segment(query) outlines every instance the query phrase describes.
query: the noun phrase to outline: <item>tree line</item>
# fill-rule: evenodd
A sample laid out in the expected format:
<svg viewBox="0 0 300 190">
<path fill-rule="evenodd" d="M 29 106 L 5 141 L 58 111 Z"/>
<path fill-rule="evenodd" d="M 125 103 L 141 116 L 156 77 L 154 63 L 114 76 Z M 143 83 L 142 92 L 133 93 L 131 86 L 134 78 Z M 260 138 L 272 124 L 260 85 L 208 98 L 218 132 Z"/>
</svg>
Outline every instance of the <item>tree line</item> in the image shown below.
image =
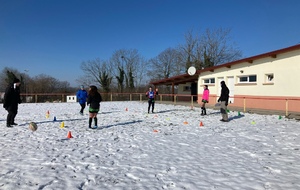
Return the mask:
<svg viewBox="0 0 300 190">
<path fill-rule="evenodd" d="M 185 33 L 184 38 L 184 44 L 180 44 L 175 47 L 170 47 L 165 49 L 155 57 L 147 60 L 139 53 L 137 49 L 121 49 L 114 51 L 110 58 L 106 60 L 98 58 L 81 62 L 80 68 L 85 74 L 77 79 L 78 84 L 83 84 L 86 86 L 93 84 L 99 86 L 102 92 L 140 92 L 145 90 L 151 81 L 169 78 L 169 77 L 186 73 L 187 69 L 191 66 L 201 69 L 218 65 L 236 60 L 242 58 L 242 53 L 231 40 L 230 35 L 231 30 L 220 28 L 218 29 L 207 29 L 203 32 L 195 32 L 191 30 Z M 61 81 L 50 76 L 43 74 L 33 77 L 28 76 L 26 73 L 21 73 L 15 69 L 5 67 L 0 74 L 0 88 L 2 91 L 9 82 L 9 78 L 13 75 L 19 76 L 23 85 L 21 91 L 29 93 L 69 92 L 73 92 L 78 88 L 71 87 L 68 81 Z"/>
<path fill-rule="evenodd" d="M 84 84 L 98 83 L 104 92 L 138 92 L 142 89 L 144 90 L 151 81 L 169 78 L 170 77 L 186 73 L 189 67 L 193 65 L 197 69 L 201 69 L 218 65 L 236 60 L 242 58 L 242 53 L 231 40 L 230 35 L 231 30 L 221 28 L 213 30 L 208 29 L 201 33 L 197 33 L 192 30 L 188 31 L 185 35 L 185 43 L 172 48 L 170 47 L 164 50 L 155 57 L 148 60 L 145 60 L 141 54 L 135 49 L 124 49 L 116 50 L 108 60 L 103 60 L 99 58 L 92 60 L 85 61 L 81 63 L 81 68 L 85 75 L 77 80 Z"/>
<path fill-rule="evenodd" d="M 3 68 L 0 74 L 0 92 L 4 92 L 7 86 L 11 84 L 12 83 L 14 78 L 16 78 L 20 79 L 21 83 L 20 89 L 21 93 L 26 93 L 30 94 L 35 93 L 69 93 L 74 92 L 75 88 L 71 87 L 69 82 L 65 81 L 61 81 L 55 78 L 48 75 L 42 74 L 39 75 L 34 77 L 30 77 L 27 73 L 23 73 L 19 71 L 16 69 L 8 67 L 4 67 L 6 68 Z"/>
</svg>

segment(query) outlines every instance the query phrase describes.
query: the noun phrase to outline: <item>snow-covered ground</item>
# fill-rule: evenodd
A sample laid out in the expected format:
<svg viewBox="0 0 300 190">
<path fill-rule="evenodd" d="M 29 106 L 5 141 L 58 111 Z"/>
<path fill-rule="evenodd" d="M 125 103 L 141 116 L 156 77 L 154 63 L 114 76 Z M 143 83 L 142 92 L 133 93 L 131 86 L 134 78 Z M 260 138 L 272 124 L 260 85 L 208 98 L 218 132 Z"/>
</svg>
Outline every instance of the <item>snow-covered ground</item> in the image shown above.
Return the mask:
<svg viewBox="0 0 300 190">
<path fill-rule="evenodd" d="M 0 165 L 0 189 L 8 190 L 23 189 L 53 190 L 64 189 L 82 189 L 86 190 L 95 189 L 139 189 L 143 190 L 164 189 L 205 189 L 267 190 L 281 189 L 283 190 L 300 189 L 300 125 L 299 121 L 281 118 L 277 115 L 263 115 L 233 112 L 229 112 L 230 122 L 226 123 L 219 121 L 221 117 L 219 111 L 210 109 L 207 116 L 200 116 L 200 109 L 173 105 L 156 104 L 155 114 L 147 114 L 147 102 L 103 102 L 98 117 L 99 129 L 88 129 L 88 113 L 86 108 L 84 116 L 79 115 L 79 103 L 58 103 L 20 104 L 16 121 L 19 125 L 12 128 L 6 128 L 6 117 L 7 113 L 4 109 L 0 109 L 0 123 L 2 127 L 0 135 L 1 158 Z M 28 129 L 29 122 L 37 122 L 38 130 L 33 132 Z M 67 138 L 68 131 L 72 134 L 73 138 Z M 46 118 L 46 111 L 50 111 L 50 117 Z"/>
</svg>

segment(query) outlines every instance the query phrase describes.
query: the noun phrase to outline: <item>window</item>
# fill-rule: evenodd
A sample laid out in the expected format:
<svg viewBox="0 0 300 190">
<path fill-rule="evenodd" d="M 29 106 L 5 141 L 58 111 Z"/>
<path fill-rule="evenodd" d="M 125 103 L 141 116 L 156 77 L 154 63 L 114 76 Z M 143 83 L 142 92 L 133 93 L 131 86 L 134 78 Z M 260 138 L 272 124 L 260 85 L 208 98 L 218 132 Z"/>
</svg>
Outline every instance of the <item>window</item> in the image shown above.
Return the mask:
<svg viewBox="0 0 300 190">
<path fill-rule="evenodd" d="M 271 82 L 272 83 L 274 79 L 274 74 L 266 74 L 265 77 L 266 75 L 265 80 L 265 82 L 270 83 Z"/>
<path fill-rule="evenodd" d="M 274 74 L 272 73 L 267 73 L 269 74 L 265 74 L 264 81 L 263 85 L 274 85 Z"/>
<path fill-rule="evenodd" d="M 257 80 L 257 76 L 255 75 L 250 75 L 248 76 L 242 76 L 238 77 L 239 79 L 239 83 L 255 83 Z"/>
<path fill-rule="evenodd" d="M 210 78 L 208 79 L 203 79 L 203 84 L 215 84 L 215 78 Z"/>
</svg>

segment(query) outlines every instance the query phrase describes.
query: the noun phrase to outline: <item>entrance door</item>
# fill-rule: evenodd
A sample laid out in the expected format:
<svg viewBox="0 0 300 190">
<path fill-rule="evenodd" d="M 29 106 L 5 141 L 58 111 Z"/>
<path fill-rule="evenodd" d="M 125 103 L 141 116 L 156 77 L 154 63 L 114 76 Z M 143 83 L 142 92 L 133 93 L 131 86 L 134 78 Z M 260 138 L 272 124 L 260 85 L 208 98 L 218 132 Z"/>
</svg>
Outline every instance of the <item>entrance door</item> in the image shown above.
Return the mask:
<svg viewBox="0 0 300 190">
<path fill-rule="evenodd" d="M 197 101 L 197 92 L 198 94 L 197 87 L 197 83 L 193 82 L 192 84 L 191 82 L 191 95 L 193 95 L 193 101 Z"/>
<path fill-rule="evenodd" d="M 229 96 L 230 96 L 229 101 L 229 103 L 234 103 L 234 77 L 232 76 L 227 78 L 228 84 L 227 85 L 230 91 Z"/>
</svg>

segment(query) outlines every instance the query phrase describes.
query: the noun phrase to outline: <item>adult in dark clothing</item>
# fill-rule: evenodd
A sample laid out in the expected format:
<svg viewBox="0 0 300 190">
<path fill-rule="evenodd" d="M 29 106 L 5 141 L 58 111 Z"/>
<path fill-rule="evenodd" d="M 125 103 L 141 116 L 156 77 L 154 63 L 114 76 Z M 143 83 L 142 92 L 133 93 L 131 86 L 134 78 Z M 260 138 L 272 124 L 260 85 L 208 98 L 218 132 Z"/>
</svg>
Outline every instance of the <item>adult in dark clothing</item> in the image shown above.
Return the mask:
<svg viewBox="0 0 300 190">
<path fill-rule="evenodd" d="M 81 107 L 80 114 L 83 115 L 83 112 L 86 106 L 86 102 L 88 95 L 87 91 L 85 90 L 83 85 L 82 84 L 79 90 L 78 90 L 76 94 L 77 98 L 79 101 L 79 103 Z"/>
<path fill-rule="evenodd" d="M 229 90 L 224 81 L 221 81 L 221 94 L 218 100 L 218 102 L 222 102 L 221 103 L 220 111 L 222 115 L 222 119 L 219 121 L 228 122 L 227 105 L 228 105 L 229 97 Z"/>
<path fill-rule="evenodd" d="M 155 90 L 157 91 L 153 91 L 152 87 L 149 87 L 149 91 L 146 92 L 146 97 L 148 97 L 148 114 L 150 111 L 151 106 L 152 108 L 152 113 L 154 112 L 155 98 L 156 95 L 158 95 L 158 89 Z"/>
<path fill-rule="evenodd" d="M 3 106 L 8 112 L 6 124 L 7 124 L 7 127 L 12 127 L 13 125 L 17 125 L 15 122 L 15 118 L 17 114 L 18 110 L 18 104 L 22 103 L 21 102 L 20 95 L 20 90 L 19 86 L 20 84 L 20 80 L 16 78 L 13 81 L 13 82 L 14 83 L 7 87 L 4 96 L 4 101 Z"/>
<path fill-rule="evenodd" d="M 88 95 L 87 104 L 88 106 L 89 104 L 89 128 L 91 128 L 92 121 L 94 118 L 94 128 L 97 128 L 97 115 L 100 109 L 100 103 L 102 100 L 102 98 L 99 92 L 98 91 L 96 86 L 92 85 L 93 86 L 90 86 Z"/>
</svg>

